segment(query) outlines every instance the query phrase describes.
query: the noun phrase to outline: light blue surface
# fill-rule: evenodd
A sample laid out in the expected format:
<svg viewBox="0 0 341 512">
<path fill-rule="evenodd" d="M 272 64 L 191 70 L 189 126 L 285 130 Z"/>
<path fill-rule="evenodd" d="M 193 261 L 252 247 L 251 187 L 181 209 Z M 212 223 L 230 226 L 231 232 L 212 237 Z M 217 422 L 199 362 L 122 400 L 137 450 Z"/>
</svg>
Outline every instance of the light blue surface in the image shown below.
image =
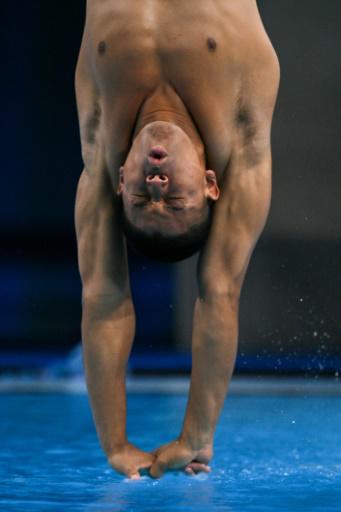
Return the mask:
<svg viewBox="0 0 341 512">
<path fill-rule="evenodd" d="M 145 476 L 139 481 L 129 481 L 109 468 L 98 445 L 86 396 L 81 395 L 43 394 L 8 394 L 0 396 L 0 424 L 1 444 L 0 467 L 0 510 L 33 512 L 64 510 L 68 512 L 79 511 L 210 511 L 219 510 L 228 512 L 269 511 L 341 512 L 341 399 L 336 397 L 230 397 L 227 401 L 216 433 L 215 452 L 211 474 L 189 477 L 180 472 L 170 472 L 158 481 Z M 185 395 L 140 395 L 129 395 L 128 402 L 129 411 L 128 424 L 130 440 L 147 451 L 174 438 L 179 431 L 186 402 Z"/>
</svg>

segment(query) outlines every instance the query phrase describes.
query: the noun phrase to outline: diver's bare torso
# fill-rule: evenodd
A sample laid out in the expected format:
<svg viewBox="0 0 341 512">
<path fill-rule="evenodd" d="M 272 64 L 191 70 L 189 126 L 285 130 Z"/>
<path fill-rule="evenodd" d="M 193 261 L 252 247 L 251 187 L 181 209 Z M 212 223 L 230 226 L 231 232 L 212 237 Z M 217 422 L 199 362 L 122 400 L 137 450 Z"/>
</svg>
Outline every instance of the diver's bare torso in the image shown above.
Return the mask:
<svg viewBox="0 0 341 512">
<path fill-rule="evenodd" d="M 259 72 L 268 61 L 276 68 L 276 58 L 261 21 L 255 0 L 144 0 L 88 0 L 86 25 L 77 69 L 76 84 L 84 164 L 90 168 L 94 165 L 95 147 L 102 146 L 110 176 L 115 179 L 118 165 L 122 163 L 129 148 L 134 131 L 151 120 L 168 120 L 171 111 L 180 124 L 195 125 L 204 143 L 208 168 L 214 169 L 219 179 L 226 169 L 235 135 L 242 130 L 246 137 L 262 109 L 262 96 L 266 104 L 266 89 L 269 76 L 259 76 Z"/>
</svg>

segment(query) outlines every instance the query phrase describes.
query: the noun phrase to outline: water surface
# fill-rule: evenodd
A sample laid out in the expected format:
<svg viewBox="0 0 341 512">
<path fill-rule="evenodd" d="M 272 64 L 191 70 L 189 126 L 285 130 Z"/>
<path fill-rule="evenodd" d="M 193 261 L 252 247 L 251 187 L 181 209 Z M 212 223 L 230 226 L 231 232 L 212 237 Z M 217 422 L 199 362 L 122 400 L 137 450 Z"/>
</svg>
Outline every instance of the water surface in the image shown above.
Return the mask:
<svg viewBox="0 0 341 512">
<path fill-rule="evenodd" d="M 212 473 L 189 477 L 181 472 L 170 472 L 158 481 L 144 476 L 140 481 L 130 481 L 115 472 L 108 466 L 97 441 L 86 396 L 62 394 L 2 394 L 0 398 L 0 428 L 1 442 L 0 465 L 0 510 L 29 512 L 65 510 L 69 512 L 82 511 L 203 511 L 245 512 L 250 511 L 341 512 L 341 397 L 251 397 L 233 396 L 228 398 L 217 429 Z M 186 402 L 186 395 L 130 394 L 128 398 L 128 428 L 130 440 L 143 449 L 150 450 L 176 437 L 180 429 Z"/>
</svg>

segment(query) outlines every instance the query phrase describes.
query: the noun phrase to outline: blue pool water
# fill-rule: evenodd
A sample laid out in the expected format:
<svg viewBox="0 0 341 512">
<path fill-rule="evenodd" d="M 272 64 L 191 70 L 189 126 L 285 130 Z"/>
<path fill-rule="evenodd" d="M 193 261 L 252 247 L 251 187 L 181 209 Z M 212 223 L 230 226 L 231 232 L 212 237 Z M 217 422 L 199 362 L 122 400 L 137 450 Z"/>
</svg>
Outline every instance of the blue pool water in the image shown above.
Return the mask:
<svg viewBox="0 0 341 512">
<path fill-rule="evenodd" d="M 216 432 L 215 455 L 212 464 L 212 473 L 189 477 L 180 472 L 169 472 L 160 481 L 144 476 L 140 481 L 130 481 L 114 472 L 107 464 L 98 445 L 86 396 L 62 394 L 2 394 L 0 398 L 0 425 L 1 443 L 0 466 L 0 511 L 7 511 L 123 511 L 218 511 L 236 512 L 259 511 L 304 511 L 341 512 L 341 397 L 297 397 L 233 396 L 228 398 Z M 186 395 L 130 394 L 128 398 L 129 415 L 128 426 L 131 441 L 147 451 L 174 438 L 179 431 L 186 402 Z"/>
</svg>

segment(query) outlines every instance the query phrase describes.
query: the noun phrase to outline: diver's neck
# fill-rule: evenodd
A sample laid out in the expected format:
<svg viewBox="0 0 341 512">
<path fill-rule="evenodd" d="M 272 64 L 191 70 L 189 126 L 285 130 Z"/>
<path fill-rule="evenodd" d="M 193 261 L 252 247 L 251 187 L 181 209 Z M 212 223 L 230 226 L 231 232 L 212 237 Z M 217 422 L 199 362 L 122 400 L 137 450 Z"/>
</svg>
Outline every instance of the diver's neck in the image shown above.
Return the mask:
<svg viewBox="0 0 341 512">
<path fill-rule="evenodd" d="M 144 102 L 138 114 L 133 135 L 133 140 L 143 128 L 149 124 L 162 121 L 172 124 L 180 128 L 185 132 L 192 142 L 201 161 L 205 164 L 205 149 L 199 133 L 188 111 L 183 103 L 173 89 L 167 88 L 159 88 L 162 90 L 157 90 L 148 98 Z"/>
</svg>

